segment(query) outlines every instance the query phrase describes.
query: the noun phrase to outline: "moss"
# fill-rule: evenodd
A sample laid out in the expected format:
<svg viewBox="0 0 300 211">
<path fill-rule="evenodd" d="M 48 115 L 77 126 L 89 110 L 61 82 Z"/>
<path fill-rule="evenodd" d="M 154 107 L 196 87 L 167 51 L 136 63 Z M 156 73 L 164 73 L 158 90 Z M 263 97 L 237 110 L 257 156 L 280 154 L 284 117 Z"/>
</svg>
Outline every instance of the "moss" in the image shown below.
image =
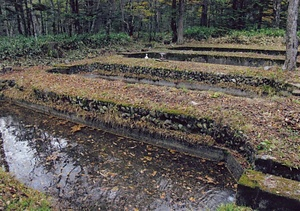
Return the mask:
<svg viewBox="0 0 300 211">
<path fill-rule="evenodd" d="M 236 205 L 233 203 L 230 204 L 222 205 L 216 209 L 218 210 L 216 211 L 251 211 L 254 210 L 249 207 L 240 206 Z"/>
<path fill-rule="evenodd" d="M 0 205 L 2 209 L 7 210 L 51 210 L 49 199 L 43 194 L 39 192 L 29 188 L 23 185 L 10 175 L 2 170 L 0 167 Z"/>
<path fill-rule="evenodd" d="M 53 67 L 61 69 L 65 69 L 63 70 L 68 69 L 71 67 L 72 67 L 72 65 L 60 64 L 54 64 Z"/>
<path fill-rule="evenodd" d="M 255 189 L 253 188 L 258 188 L 264 191 L 277 195 L 295 199 L 300 201 L 300 196 L 299 189 L 300 185 L 299 182 L 292 180 L 287 179 L 280 177 L 275 176 L 261 173 L 261 172 L 256 171 L 252 170 L 247 170 L 241 177 L 238 183 L 239 185 L 243 185 Z"/>
<path fill-rule="evenodd" d="M 186 115 L 186 113 L 185 113 L 181 110 L 173 109 L 165 108 L 161 108 L 163 109 L 158 109 L 162 112 L 167 113 L 171 115 Z"/>
<path fill-rule="evenodd" d="M 253 188 L 255 188 L 259 187 L 259 183 L 256 181 L 259 179 L 263 179 L 261 175 L 259 174 L 254 174 L 255 171 L 251 171 L 249 170 L 243 174 L 239 180 L 238 184 L 246 186 Z M 249 177 L 249 172 L 254 173 L 252 174 L 256 176 L 254 177 Z"/>
</svg>

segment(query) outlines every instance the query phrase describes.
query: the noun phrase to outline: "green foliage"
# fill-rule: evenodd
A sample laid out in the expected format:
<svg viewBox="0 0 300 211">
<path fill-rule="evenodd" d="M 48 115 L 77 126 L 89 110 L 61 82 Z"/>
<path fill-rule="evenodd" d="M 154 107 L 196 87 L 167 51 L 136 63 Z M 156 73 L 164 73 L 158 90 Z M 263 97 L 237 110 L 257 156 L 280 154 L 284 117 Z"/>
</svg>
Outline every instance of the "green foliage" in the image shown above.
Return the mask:
<svg viewBox="0 0 300 211">
<path fill-rule="evenodd" d="M 107 36 L 106 34 L 102 33 L 97 33 L 99 34 L 95 34 L 88 37 L 83 41 L 88 47 L 94 48 L 98 48 L 111 45 L 125 45 L 129 43 L 130 42 L 130 38 L 127 34 L 123 33 L 112 33 Z"/>
<path fill-rule="evenodd" d="M 218 98 L 223 95 L 221 92 L 213 92 L 215 93 L 211 94 L 211 98 Z"/>
<path fill-rule="evenodd" d="M 70 37 L 65 34 L 34 37 L 16 36 L 18 37 L 0 37 L 0 58 L 3 59 L 17 58 L 17 57 L 42 55 L 44 54 L 47 56 L 57 56 L 57 53 L 53 52 L 58 50 L 61 51 L 80 49 L 83 47 L 97 48 L 101 48 L 106 46 L 115 45 L 125 45 L 130 43 L 130 38 L 127 34 L 123 33 L 112 33 L 108 36 L 104 33 L 100 33 L 91 35 L 90 34 L 76 35 Z"/>
<path fill-rule="evenodd" d="M 285 31 L 283 29 L 267 28 L 261 28 L 263 29 L 253 30 L 255 29 L 247 30 L 237 30 L 231 31 L 230 35 L 234 37 L 235 36 L 241 36 L 252 37 L 257 36 L 274 37 L 284 37 L 285 35 Z"/>
<path fill-rule="evenodd" d="M 32 37 L 28 37 L 18 36 L 13 38 L 7 37 L 0 37 L 0 57 L 1 59 L 5 59 L 13 57 L 14 58 L 19 56 L 28 55 L 36 55 L 40 53 L 41 52 L 40 43 Z"/>
<path fill-rule="evenodd" d="M 230 204 L 222 205 L 218 208 L 217 207 L 217 211 L 251 211 L 252 209 L 248 207 L 238 206 L 233 203 Z"/>
<path fill-rule="evenodd" d="M 221 30 L 216 28 L 210 27 L 190 27 L 186 29 L 184 33 L 186 38 L 191 39 L 199 40 L 206 39 L 213 37 L 217 37 L 225 33 Z"/>
<path fill-rule="evenodd" d="M 0 168 L 0 206 L 5 210 L 41 210 L 45 211 L 47 210 L 51 210 L 51 206 L 45 195 L 36 191 L 26 187 L 20 183 L 7 173 Z"/>
<path fill-rule="evenodd" d="M 260 94 L 269 95 L 267 96 L 272 96 L 276 94 L 276 89 L 273 87 L 269 85 L 263 85 L 262 88 L 262 93 Z"/>
<path fill-rule="evenodd" d="M 271 149 L 275 147 L 275 146 L 273 142 L 269 140 L 265 139 L 267 140 L 265 140 L 261 142 L 260 143 L 257 147 L 258 150 L 271 151 L 273 150 Z"/>
<path fill-rule="evenodd" d="M 229 31 L 227 36 L 220 38 L 221 39 L 223 43 L 246 44 L 251 44 L 264 45 L 264 46 L 268 45 L 272 45 L 276 43 L 278 43 L 278 41 L 283 42 L 284 40 L 285 35 L 285 31 L 283 29 L 267 28 L 263 28 L 261 29 L 238 30 L 233 30 Z"/>
</svg>

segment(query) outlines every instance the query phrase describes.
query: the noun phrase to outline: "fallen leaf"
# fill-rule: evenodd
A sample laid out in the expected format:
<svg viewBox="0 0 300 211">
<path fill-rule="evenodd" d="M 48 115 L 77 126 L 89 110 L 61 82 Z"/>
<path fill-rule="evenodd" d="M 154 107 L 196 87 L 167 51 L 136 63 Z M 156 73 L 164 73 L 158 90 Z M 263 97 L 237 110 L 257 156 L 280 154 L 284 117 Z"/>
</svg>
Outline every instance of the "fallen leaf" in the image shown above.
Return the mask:
<svg viewBox="0 0 300 211">
<path fill-rule="evenodd" d="M 155 176 L 157 173 L 157 171 L 153 171 L 153 174 L 152 172 L 151 176 Z"/>
<path fill-rule="evenodd" d="M 71 127 L 71 132 L 74 133 L 79 131 L 86 126 L 82 125 L 73 125 L 75 126 Z"/>
<path fill-rule="evenodd" d="M 209 183 L 215 183 L 213 179 L 214 178 L 208 177 L 210 176 L 205 176 L 206 182 Z"/>
<path fill-rule="evenodd" d="M 195 202 L 196 201 L 194 197 L 190 197 L 189 199 L 191 202 Z"/>
</svg>

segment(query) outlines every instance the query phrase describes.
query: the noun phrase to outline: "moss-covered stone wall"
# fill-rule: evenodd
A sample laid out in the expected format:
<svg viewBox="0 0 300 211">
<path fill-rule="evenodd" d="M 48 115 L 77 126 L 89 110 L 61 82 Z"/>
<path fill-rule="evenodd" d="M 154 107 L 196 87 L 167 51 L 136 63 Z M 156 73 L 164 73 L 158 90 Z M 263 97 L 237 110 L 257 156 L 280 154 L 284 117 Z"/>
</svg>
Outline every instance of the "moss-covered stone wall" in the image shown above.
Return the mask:
<svg viewBox="0 0 300 211">
<path fill-rule="evenodd" d="M 249 162 L 253 163 L 255 152 L 245 136 L 240 131 L 236 131 L 225 125 L 222 125 L 209 118 L 198 118 L 178 113 L 175 111 L 168 111 L 150 110 L 132 105 L 124 105 L 113 102 L 107 102 L 99 100 L 89 99 L 76 96 L 69 96 L 61 95 L 51 92 L 46 92 L 36 89 L 35 88 L 34 93 L 37 100 L 49 103 L 62 104 L 67 104 L 78 107 L 85 111 L 97 113 L 97 118 L 101 118 L 101 115 L 108 114 L 124 120 L 124 122 L 131 122 L 132 124 L 144 122 L 153 126 L 153 127 L 173 131 L 179 131 L 190 134 L 199 134 L 211 136 L 215 140 L 217 144 L 224 146 L 237 151 L 247 158 Z"/>
<path fill-rule="evenodd" d="M 259 57 L 260 56 L 254 57 L 248 56 L 228 55 L 218 55 L 218 53 L 212 54 L 214 53 L 207 53 L 203 52 L 195 53 L 179 53 L 172 51 L 174 52 L 169 52 L 164 54 L 164 59 L 179 61 L 191 61 L 205 63 L 219 64 L 230 65 L 236 65 L 252 67 L 268 66 L 277 65 L 281 65 L 284 63 L 284 59 Z M 145 53 L 126 53 L 123 55 L 129 58 L 143 58 L 145 57 Z M 147 52 L 147 53 L 150 58 L 154 58 L 159 59 L 160 57 L 160 53 L 158 52 Z"/>
<path fill-rule="evenodd" d="M 147 67 L 139 66 L 132 66 L 120 64 L 96 63 L 90 64 L 61 67 L 55 68 L 48 71 L 53 73 L 72 74 L 83 72 L 91 72 L 95 70 L 100 70 L 105 71 L 109 74 L 114 75 L 118 75 L 122 74 L 126 76 L 127 73 L 129 77 L 137 77 L 141 76 L 155 79 L 172 80 L 177 80 L 201 82 L 214 85 L 221 84 L 231 84 L 235 87 L 242 89 L 244 85 L 254 87 L 259 87 L 271 89 L 275 92 L 286 91 L 292 91 L 292 86 L 288 84 L 277 81 L 273 79 L 260 77 L 254 77 L 239 75 L 223 74 L 209 73 L 197 71 L 179 70 L 174 69 L 156 68 Z"/>
</svg>

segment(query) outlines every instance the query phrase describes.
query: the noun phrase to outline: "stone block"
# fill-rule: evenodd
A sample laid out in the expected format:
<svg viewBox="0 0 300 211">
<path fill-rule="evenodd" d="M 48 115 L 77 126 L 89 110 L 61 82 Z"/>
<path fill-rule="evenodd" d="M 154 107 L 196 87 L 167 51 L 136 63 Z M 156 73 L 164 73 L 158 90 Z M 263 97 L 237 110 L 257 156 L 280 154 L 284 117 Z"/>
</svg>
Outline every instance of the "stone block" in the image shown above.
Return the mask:
<svg viewBox="0 0 300 211">
<path fill-rule="evenodd" d="M 287 211 L 298 210 L 300 207 L 300 182 L 296 181 L 259 172 L 251 170 L 247 170 L 242 176 L 239 181 L 238 186 L 236 200 L 237 205 L 247 206 L 253 209 L 258 210 L 282 210 Z"/>
</svg>

